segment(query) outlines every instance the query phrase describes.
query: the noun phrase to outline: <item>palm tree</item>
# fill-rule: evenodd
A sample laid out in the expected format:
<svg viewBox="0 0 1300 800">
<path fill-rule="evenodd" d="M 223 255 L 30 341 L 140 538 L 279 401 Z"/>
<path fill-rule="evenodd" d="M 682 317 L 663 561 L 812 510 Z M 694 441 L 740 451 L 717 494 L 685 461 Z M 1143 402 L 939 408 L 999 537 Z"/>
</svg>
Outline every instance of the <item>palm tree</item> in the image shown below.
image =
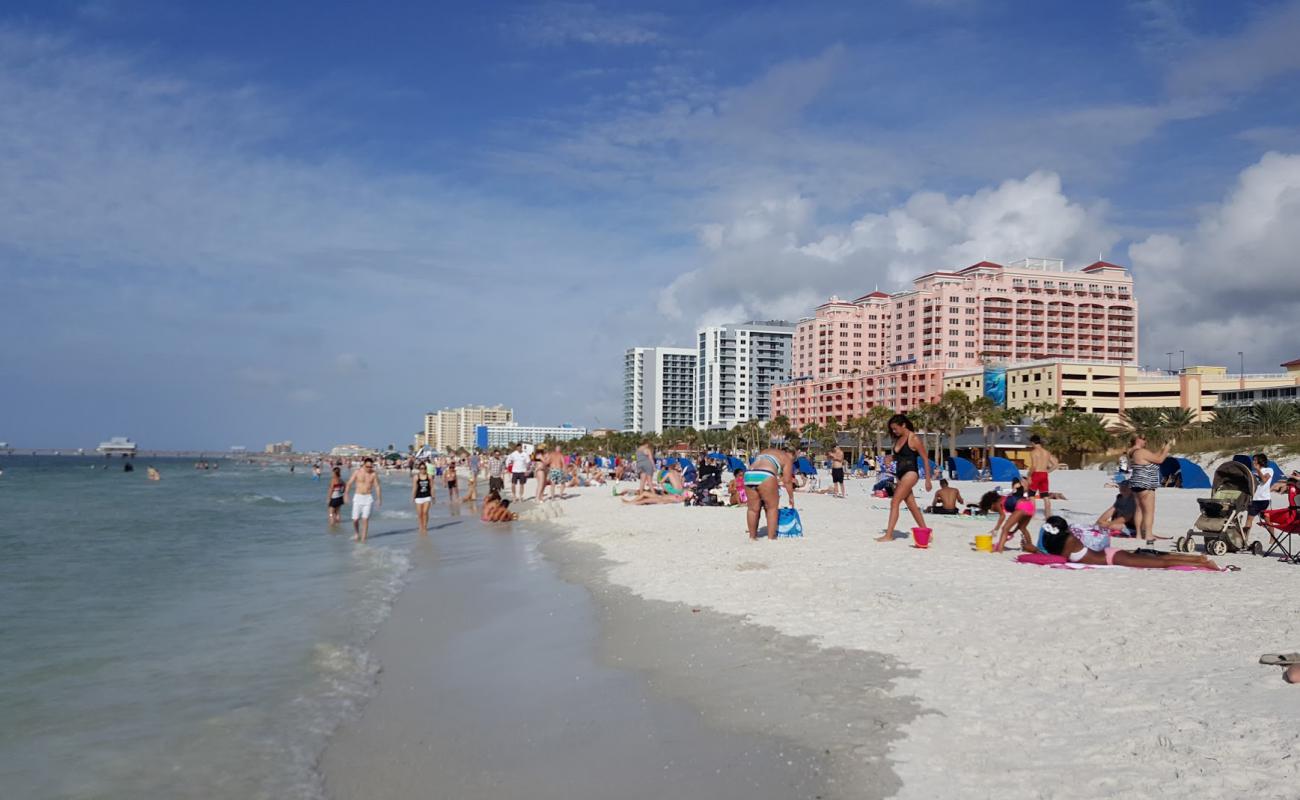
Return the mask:
<svg viewBox="0 0 1300 800">
<path fill-rule="evenodd" d="M 1112 446 L 1114 438 L 1106 428 L 1102 418 L 1095 414 L 1079 411 L 1072 403 L 1051 417 L 1032 427 L 1031 432 L 1042 437 L 1045 447 L 1058 455 L 1062 461 L 1072 468 L 1079 468 L 1085 455 L 1096 452 L 1104 452 Z"/>
<path fill-rule="evenodd" d="M 1246 408 L 1227 406 L 1225 407 L 1216 407 L 1213 418 L 1206 426 L 1214 435 L 1226 437 L 1242 435 L 1247 432 L 1251 424 L 1251 416 Z"/>
<path fill-rule="evenodd" d="M 1271 436 L 1282 436 L 1295 433 L 1300 424 L 1300 410 L 1296 405 L 1280 401 L 1266 401 L 1253 406 L 1250 411 L 1250 417 L 1252 432 L 1262 435 Z"/>
<path fill-rule="evenodd" d="M 941 412 L 937 404 L 929 403 L 922 403 L 908 412 L 908 416 L 916 427 L 927 450 L 929 449 L 926 437 L 928 433 L 936 432 L 935 449 L 938 452 L 940 445 L 940 439 L 937 433 L 941 423 Z M 926 454 L 927 459 L 932 458 Z"/>
<path fill-rule="evenodd" d="M 823 444 L 823 449 L 828 450 L 833 448 L 838 445 L 838 434 L 841 430 L 841 426 L 837 417 L 828 417 L 823 427 L 822 436 L 818 443 Z"/>
<path fill-rule="evenodd" d="M 1167 407 L 1162 409 L 1162 422 L 1165 435 L 1171 439 L 1180 439 L 1197 427 L 1196 413 L 1189 409 L 1178 407 Z"/>
<path fill-rule="evenodd" d="M 938 405 L 942 422 L 948 436 L 948 447 L 949 457 L 955 459 L 957 455 L 956 441 L 957 437 L 972 421 L 973 413 L 972 401 L 966 393 L 958 389 L 953 389 L 944 393 Z"/>
<path fill-rule="evenodd" d="M 783 444 L 785 439 L 793 429 L 790 421 L 788 417 L 784 415 L 777 415 L 770 420 L 767 425 L 767 431 L 773 437 L 779 439 Z"/>
<path fill-rule="evenodd" d="M 882 405 L 877 405 L 869 409 L 865 417 L 873 440 L 874 447 L 879 450 L 881 446 L 880 439 L 881 434 L 887 430 L 887 421 L 895 415 L 893 409 Z"/>
<path fill-rule="evenodd" d="M 1122 425 L 1133 433 L 1146 439 L 1151 443 L 1157 445 L 1162 444 L 1166 438 L 1165 417 L 1163 409 L 1155 407 L 1136 407 L 1123 410 L 1119 416 Z"/>
<path fill-rule="evenodd" d="M 823 430 L 822 426 L 815 422 L 809 422 L 800 428 L 800 434 L 801 444 L 805 445 L 809 442 L 815 442 L 820 440 L 823 435 Z"/>
<path fill-rule="evenodd" d="M 988 397 L 982 396 L 972 403 L 972 413 L 981 426 L 986 457 L 991 454 L 993 438 L 1004 429 L 1008 423 L 1010 415 L 1005 407 L 997 403 Z"/>
</svg>

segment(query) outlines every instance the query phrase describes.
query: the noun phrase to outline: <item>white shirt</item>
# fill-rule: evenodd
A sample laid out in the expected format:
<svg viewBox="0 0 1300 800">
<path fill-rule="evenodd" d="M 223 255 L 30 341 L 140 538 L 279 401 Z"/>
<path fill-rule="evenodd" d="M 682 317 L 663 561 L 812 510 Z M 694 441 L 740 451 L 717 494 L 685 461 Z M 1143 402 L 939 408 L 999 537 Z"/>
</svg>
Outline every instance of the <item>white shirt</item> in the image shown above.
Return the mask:
<svg viewBox="0 0 1300 800">
<path fill-rule="evenodd" d="M 1271 502 L 1271 483 L 1273 475 L 1273 469 L 1269 467 L 1262 467 L 1258 469 L 1258 481 L 1253 500 L 1259 502 Z"/>
<path fill-rule="evenodd" d="M 514 451 L 509 454 L 506 459 L 506 466 L 508 471 L 512 473 L 521 472 L 525 473 L 529 471 L 529 457 L 523 453 L 518 451 Z"/>
</svg>

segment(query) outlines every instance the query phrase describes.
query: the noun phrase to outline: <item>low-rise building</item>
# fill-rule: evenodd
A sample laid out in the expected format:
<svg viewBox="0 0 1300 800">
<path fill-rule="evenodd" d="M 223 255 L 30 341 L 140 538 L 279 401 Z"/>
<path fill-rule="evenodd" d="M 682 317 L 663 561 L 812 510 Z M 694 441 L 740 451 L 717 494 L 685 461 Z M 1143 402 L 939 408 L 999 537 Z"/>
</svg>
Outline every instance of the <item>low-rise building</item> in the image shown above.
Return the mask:
<svg viewBox="0 0 1300 800">
<path fill-rule="evenodd" d="M 293 445 L 292 441 L 284 441 L 267 444 L 264 449 L 264 454 L 279 455 L 287 455 L 293 453 Z"/>
<path fill-rule="evenodd" d="M 478 426 L 475 433 L 474 447 L 481 451 L 491 449 L 505 448 L 520 442 L 533 445 L 540 444 L 548 440 L 555 441 L 567 441 L 583 437 L 587 434 L 587 428 L 565 424 L 557 426 L 526 426 L 511 422 L 506 424 Z"/>
<path fill-rule="evenodd" d="M 1041 360 L 989 369 L 985 368 L 949 372 L 943 379 L 943 390 L 960 389 L 973 399 L 985 395 L 985 382 L 991 374 L 1005 380 L 1005 402 L 1008 409 L 1021 409 L 1031 404 L 1049 403 L 1059 408 L 1071 399 L 1080 410 L 1099 415 L 1110 425 L 1117 424 L 1122 411 L 1139 407 L 1180 408 L 1191 410 L 1198 422 L 1211 418 L 1220 393 L 1276 386 L 1289 377 L 1281 374 L 1261 375 L 1229 374 L 1224 366 L 1194 366 L 1178 371 L 1148 371 L 1132 365 L 1087 361 Z M 1289 385 L 1294 388 L 1300 373 L 1292 373 Z"/>
<path fill-rule="evenodd" d="M 1246 376 L 1250 379 L 1272 378 L 1268 382 L 1254 381 L 1252 385 L 1243 386 L 1218 392 L 1217 401 L 1219 406 L 1238 407 L 1249 407 L 1260 403 L 1274 401 L 1300 403 L 1300 358 L 1280 365 L 1288 371 L 1283 375 L 1265 376 Z"/>
</svg>

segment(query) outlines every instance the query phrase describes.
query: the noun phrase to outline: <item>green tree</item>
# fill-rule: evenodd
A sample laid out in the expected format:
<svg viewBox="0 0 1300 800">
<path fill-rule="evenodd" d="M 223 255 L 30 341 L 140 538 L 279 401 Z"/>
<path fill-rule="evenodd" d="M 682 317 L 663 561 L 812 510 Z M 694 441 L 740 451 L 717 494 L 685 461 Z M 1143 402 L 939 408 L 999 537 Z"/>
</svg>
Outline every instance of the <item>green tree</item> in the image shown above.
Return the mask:
<svg viewBox="0 0 1300 800">
<path fill-rule="evenodd" d="M 1172 439 L 1181 439 L 1198 428 L 1196 412 L 1190 409 L 1178 407 L 1168 407 L 1161 409 L 1163 429 L 1166 436 Z"/>
<path fill-rule="evenodd" d="M 767 425 L 767 431 L 771 436 L 780 440 L 783 445 L 787 436 L 792 432 L 793 428 L 789 419 L 786 415 L 777 415 L 770 420 Z"/>
<path fill-rule="evenodd" d="M 938 404 L 938 416 L 948 440 L 948 453 L 950 458 L 955 458 L 957 454 L 956 440 L 958 436 L 971 422 L 974 415 L 972 402 L 966 393 L 957 389 L 952 389 L 944 393 Z"/>
<path fill-rule="evenodd" d="M 1076 469 L 1082 466 L 1083 458 L 1091 453 L 1104 452 L 1114 446 L 1114 437 L 1107 429 L 1102 418 L 1098 415 L 1080 411 L 1071 400 L 1054 415 L 1031 427 L 1031 433 L 1041 436 L 1044 446 L 1070 467 Z"/>
<path fill-rule="evenodd" d="M 992 454 L 993 440 L 1009 423 L 1009 414 L 1006 408 L 984 395 L 972 402 L 972 413 L 982 429 L 983 441 L 986 457 Z"/>
<path fill-rule="evenodd" d="M 1294 404 L 1278 401 L 1266 401 L 1253 406 L 1250 411 L 1251 431 L 1256 434 L 1268 436 L 1284 436 L 1295 433 L 1300 426 L 1300 409 Z"/>
<path fill-rule="evenodd" d="M 933 434 L 935 438 L 934 443 L 934 453 L 938 452 L 940 448 L 940 437 L 938 432 L 942 425 L 942 413 L 938 405 L 934 403 L 923 403 L 906 412 L 918 433 L 927 452 L 926 458 L 934 460 L 929 453 L 930 448 L 928 436 Z"/>
<path fill-rule="evenodd" d="M 1132 433 L 1146 439 L 1150 445 L 1161 446 L 1166 440 L 1166 419 L 1162 409 L 1155 407 L 1137 407 L 1126 409 L 1120 413 L 1119 418 L 1123 427 Z"/>
<path fill-rule="evenodd" d="M 873 443 L 877 451 L 881 449 L 881 435 L 886 433 L 888 420 L 894 416 L 894 410 L 888 406 L 878 405 L 870 408 L 865 416 L 873 439 Z"/>
<path fill-rule="evenodd" d="M 1239 436 L 1248 432 L 1251 425 L 1251 418 L 1247 408 L 1228 406 L 1226 407 L 1216 407 L 1213 418 L 1204 426 L 1213 436 L 1226 437 Z"/>
</svg>

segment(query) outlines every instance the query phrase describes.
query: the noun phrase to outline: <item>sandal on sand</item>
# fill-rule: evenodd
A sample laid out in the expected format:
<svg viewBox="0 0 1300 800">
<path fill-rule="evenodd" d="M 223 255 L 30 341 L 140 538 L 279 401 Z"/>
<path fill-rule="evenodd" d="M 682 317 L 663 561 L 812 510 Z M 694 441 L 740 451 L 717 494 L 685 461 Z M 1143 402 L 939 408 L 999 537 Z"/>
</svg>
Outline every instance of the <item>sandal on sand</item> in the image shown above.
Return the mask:
<svg viewBox="0 0 1300 800">
<path fill-rule="evenodd" d="M 1241 571 L 1241 568 L 1239 566 L 1232 564 L 1226 564 L 1222 569 L 1222 571 L 1230 572 L 1234 572 Z"/>
<path fill-rule="evenodd" d="M 1259 663 L 1265 665 L 1286 666 L 1300 664 L 1300 653 L 1285 653 L 1281 654 L 1265 654 L 1260 656 Z"/>
</svg>

